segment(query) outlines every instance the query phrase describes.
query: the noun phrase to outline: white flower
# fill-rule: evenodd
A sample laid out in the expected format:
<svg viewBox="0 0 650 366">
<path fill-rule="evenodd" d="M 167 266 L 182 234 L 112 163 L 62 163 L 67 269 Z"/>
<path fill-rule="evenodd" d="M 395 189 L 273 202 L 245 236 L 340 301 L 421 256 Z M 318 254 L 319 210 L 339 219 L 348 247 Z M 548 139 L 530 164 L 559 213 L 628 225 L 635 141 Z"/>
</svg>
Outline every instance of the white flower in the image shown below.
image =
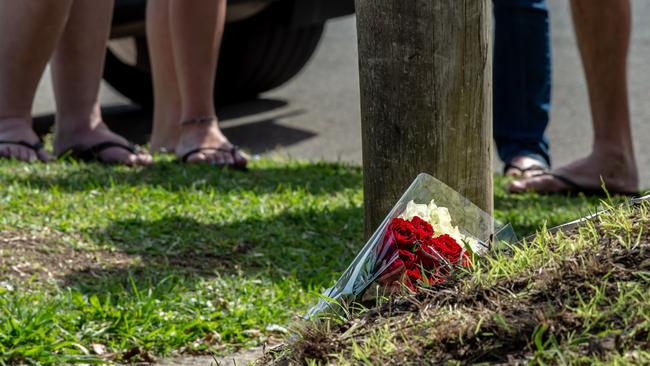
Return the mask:
<svg viewBox="0 0 650 366">
<path fill-rule="evenodd" d="M 461 234 L 459 228 L 453 225 L 451 216 L 448 209 L 445 207 L 440 207 L 435 204 L 433 199 L 428 205 L 424 204 L 418 204 L 413 201 L 409 201 L 404 211 L 399 217 L 405 220 L 410 220 L 414 217 L 417 216 L 431 224 L 434 230 L 434 237 L 446 234 L 455 239 L 460 245 L 469 244 L 473 251 L 477 252 L 479 248 L 477 240 L 473 238 Z"/>
<path fill-rule="evenodd" d="M 429 214 L 429 210 L 427 204 L 416 204 L 413 200 L 409 201 L 405 210 L 399 217 L 405 220 L 411 220 L 413 217 L 418 216 L 424 220 L 428 220 Z"/>
</svg>

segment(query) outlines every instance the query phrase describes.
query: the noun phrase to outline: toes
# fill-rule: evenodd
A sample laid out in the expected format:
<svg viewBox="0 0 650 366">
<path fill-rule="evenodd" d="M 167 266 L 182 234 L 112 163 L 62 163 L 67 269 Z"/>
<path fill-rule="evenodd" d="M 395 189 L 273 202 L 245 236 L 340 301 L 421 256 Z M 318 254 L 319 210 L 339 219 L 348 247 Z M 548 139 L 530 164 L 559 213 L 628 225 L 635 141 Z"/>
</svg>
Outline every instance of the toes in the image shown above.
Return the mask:
<svg viewBox="0 0 650 366">
<path fill-rule="evenodd" d="M 240 166 L 246 166 L 248 162 L 248 160 L 241 152 L 237 150 L 234 155 L 234 161 L 235 165 Z"/>
<path fill-rule="evenodd" d="M 510 183 L 507 188 L 509 192 L 514 193 L 534 192 L 539 193 L 558 193 L 567 191 L 568 188 L 566 184 L 558 180 L 551 175 L 538 175 L 533 177 L 516 180 Z"/>
<path fill-rule="evenodd" d="M 18 161 L 25 161 L 25 160 L 22 153 L 22 149 L 16 146 L 10 146 L 9 149 L 9 153 L 12 158 Z"/>
<path fill-rule="evenodd" d="M 137 154 L 138 158 L 138 164 L 143 166 L 147 166 L 152 164 L 153 162 L 153 158 L 151 154 L 144 152 L 140 152 Z"/>
<path fill-rule="evenodd" d="M 146 166 L 150 165 L 153 161 L 153 159 L 151 155 L 147 153 L 142 151 L 138 151 L 137 153 L 129 155 L 129 165 L 132 166 Z"/>
<path fill-rule="evenodd" d="M 103 162 L 110 164 L 122 164 L 128 166 L 143 166 L 151 164 L 153 158 L 148 153 L 144 152 L 131 153 L 131 152 L 122 148 L 116 147 L 112 147 L 103 151 L 99 154 Z"/>
<path fill-rule="evenodd" d="M 202 152 L 198 152 L 196 153 L 191 155 L 186 159 L 186 163 L 193 163 L 191 164 L 211 162 L 206 154 Z"/>
<path fill-rule="evenodd" d="M 233 153 L 228 151 L 217 150 L 213 150 L 206 148 L 205 150 L 191 155 L 186 159 L 186 163 L 204 163 L 222 167 L 230 167 L 241 168 L 246 166 L 248 160 L 241 154 L 238 151 Z"/>
<path fill-rule="evenodd" d="M 233 154 L 224 154 L 222 155 L 224 159 L 224 164 L 228 166 L 233 166 L 235 163 L 235 161 L 232 155 Z"/>
<path fill-rule="evenodd" d="M 36 152 L 32 151 L 31 151 L 26 154 L 28 155 L 24 155 L 25 161 L 29 163 L 33 163 L 37 161 L 38 160 Z"/>
<path fill-rule="evenodd" d="M 136 166 L 138 162 L 138 158 L 137 155 L 133 154 L 129 154 L 124 162 L 124 165 L 131 166 Z"/>
<path fill-rule="evenodd" d="M 14 145 L 6 145 L 0 148 L 0 156 L 4 158 L 13 159 L 18 161 L 32 163 L 37 159 L 36 153 L 32 150 L 22 146 Z"/>
<path fill-rule="evenodd" d="M 510 193 L 523 193 L 527 190 L 526 180 L 524 179 L 521 180 L 517 180 L 513 181 L 508 184 L 507 189 Z"/>
<path fill-rule="evenodd" d="M 36 153 L 36 152 L 30 149 L 20 147 L 16 149 L 20 161 L 31 163 L 32 163 L 37 160 Z"/>
<path fill-rule="evenodd" d="M 231 155 L 230 154 L 226 154 L 222 152 L 217 152 L 214 157 L 215 161 L 218 166 L 230 166 L 233 164 Z"/>
<path fill-rule="evenodd" d="M 222 166 L 226 165 L 226 160 L 224 154 L 220 152 L 216 151 L 208 155 L 208 160 L 214 165 L 218 166 Z"/>
<path fill-rule="evenodd" d="M 0 157 L 6 158 L 10 158 L 11 156 L 11 154 L 8 146 L 1 146 L 0 149 Z"/>
<path fill-rule="evenodd" d="M 202 152 L 198 152 L 190 156 L 187 160 L 188 163 L 205 163 L 219 166 L 223 166 L 229 164 L 232 164 L 232 158 L 230 158 L 230 163 L 228 159 L 227 154 L 217 151 L 211 151 L 207 150 Z"/>
<path fill-rule="evenodd" d="M 506 171 L 505 176 L 510 177 L 520 177 L 522 176 L 521 171 L 520 169 L 515 168 L 511 168 Z"/>
</svg>

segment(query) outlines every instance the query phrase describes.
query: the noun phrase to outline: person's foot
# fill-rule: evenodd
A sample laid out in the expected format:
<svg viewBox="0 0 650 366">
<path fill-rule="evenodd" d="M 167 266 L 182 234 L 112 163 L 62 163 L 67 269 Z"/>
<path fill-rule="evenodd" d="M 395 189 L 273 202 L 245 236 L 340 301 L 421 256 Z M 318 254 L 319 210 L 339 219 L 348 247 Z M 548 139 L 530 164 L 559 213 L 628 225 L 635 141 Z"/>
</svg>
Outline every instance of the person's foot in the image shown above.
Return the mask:
<svg viewBox="0 0 650 366">
<path fill-rule="evenodd" d="M 32 163 L 37 161 L 48 162 L 53 158 L 44 150 L 40 144 L 40 139 L 31 127 L 31 122 L 29 119 L 17 118 L 5 118 L 0 120 L 0 141 L 5 141 L 5 143 L 0 143 L 0 158 L 13 159 L 20 161 Z"/>
<path fill-rule="evenodd" d="M 531 177 L 547 171 L 548 167 L 545 163 L 529 156 L 522 155 L 514 158 L 507 164 L 504 172 L 505 176 L 514 177 Z"/>
<path fill-rule="evenodd" d="M 240 168 L 245 168 L 247 164 L 247 160 L 238 149 L 233 149 L 233 145 L 227 139 L 220 129 L 216 119 L 212 122 L 204 123 L 190 123 L 182 126 L 179 142 L 175 149 L 177 157 L 188 163 L 207 163 L 222 166 L 228 166 Z M 193 153 L 189 153 L 198 149 L 202 149 Z"/>
<path fill-rule="evenodd" d="M 515 180 L 509 184 L 508 189 L 511 193 L 521 193 L 530 191 L 547 194 L 556 193 L 564 193 L 575 190 L 576 185 L 587 190 L 598 191 L 603 183 L 608 191 L 612 193 L 629 192 L 637 192 L 639 187 L 638 175 L 633 156 L 627 157 L 617 153 L 592 152 L 588 157 L 575 161 L 554 171 L 553 174 L 546 174 Z M 567 179 L 574 184 L 573 186 L 567 183 Z M 560 180 L 555 175 L 565 178 Z"/>
<path fill-rule="evenodd" d="M 128 141 L 122 137 L 112 132 L 103 122 L 99 122 L 94 127 L 83 130 L 65 130 L 61 128 L 56 129 L 54 144 L 54 152 L 56 156 L 61 156 L 70 151 L 83 151 L 102 143 L 111 142 L 126 146 L 130 145 Z M 149 153 L 142 151 L 132 152 L 124 148 L 118 147 L 109 147 L 98 152 L 98 158 L 101 162 L 109 164 L 118 164 L 130 166 L 144 166 L 149 165 L 154 161 Z"/>
</svg>

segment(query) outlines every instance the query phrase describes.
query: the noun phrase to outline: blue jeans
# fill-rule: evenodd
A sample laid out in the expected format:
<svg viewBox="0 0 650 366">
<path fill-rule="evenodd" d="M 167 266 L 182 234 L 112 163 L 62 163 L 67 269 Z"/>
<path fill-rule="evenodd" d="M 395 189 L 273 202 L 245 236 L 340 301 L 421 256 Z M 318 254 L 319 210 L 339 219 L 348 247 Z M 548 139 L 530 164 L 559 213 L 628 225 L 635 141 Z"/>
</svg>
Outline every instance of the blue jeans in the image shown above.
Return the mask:
<svg viewBox="0 0 650 366">
<path fill-rule="evenodd" d="M 545 136 L 545 130 L 548 124 L 551 93 L 551 55 L 549 23 L 549 15 L 545 0 L 493 0 L 495 24 L 495 34 L 493 76 L 494 90 L 493 98 L 494 138 L 499 156 L 507 165 L 514 157 L 524 155 L 545 162 L 550 166 L 549 144 Z"/>
</svg>

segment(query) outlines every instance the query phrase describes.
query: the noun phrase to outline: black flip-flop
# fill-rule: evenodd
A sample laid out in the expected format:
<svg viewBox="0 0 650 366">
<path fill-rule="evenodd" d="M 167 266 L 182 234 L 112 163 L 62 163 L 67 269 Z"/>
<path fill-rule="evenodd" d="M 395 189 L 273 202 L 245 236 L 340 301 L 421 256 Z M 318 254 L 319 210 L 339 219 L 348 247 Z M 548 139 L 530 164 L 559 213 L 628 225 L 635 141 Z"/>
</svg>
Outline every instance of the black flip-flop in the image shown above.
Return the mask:
<svg viewBox="0 0 650 366">
<path fill-rule="evenodd" d="M 520 176 L 524 176 L 525 173 L 535 171 L 539 171 L 541 175 L 542 174 L 548 171 L 548 167 L 544 166 L 532 166 L 528 168 L 522 168 L 513 164 L 509 163 L 508 163 L 504 165 L 503 174 L 505 175 L 509 169 L 515 169 L 520 172 Z"/>
<path fill-rule="evenodd" d="M 248 163 L 240 164 L 235 163 L 237 154 L 240 152 L 240 148 L 236 145 L 231 145 L 227 147 L 202 147 L 191 150 L 186 153 L 178 160 L 183 163 L 187 163 L 189 158 L 193 155 L 198 153 L 207 152 L 219 152 L 226 153 L 230 154 L 233 160 L 233 164 L 221 164 L 220 166 L 231 168 L 237 170 L 244 171 L 248 171 L 247 164 Z"/>
<path fill-rule="evenodd" d="M 127 151 L 132 154 L 137 154 L 139 151 L 137 147 L 133 144 L 126 144 L 110 141 L 106 141 L 94 145 L 88 148 L 71 148 L 57 157 L 60 159 L 71 159 L 86 162 L 97 162 L 107 164 L 108 162 L 101 158 L 100 153 L 105 150 L 111 148 L 119 148 Z"/>
<path fill-rule="evenodd" d="M 0 144 L 18 145 L 32 150 L 37 156 L 38 158 L 38 152 L 45 147 L 42 141 L 37 142 L 35 143 L 31 143 L 24 141 L 23 141 L 22 141 L 0 140 Z"/>
<path fill-rule="evenodd" d="M 566 185 L 569 189 L 562 191 L 554 192 L 550 192 L 547 194 L 560 194 L 564 193 L 571 194 L 577 194 L 581 193 L 588 196 L 604 197 L 608 195 L 618 195 L 636 197 L 640 196 L 640 192 L 618 191 L 614 191 L 607 189 L 607 191 L 601 187 L 597 188 L 593 188 L 585 187 L 562 175 L 555 173 L 545 172 L 530 178 L 536 178 L 542 176 L 550 176 Z"/>
</svg>

